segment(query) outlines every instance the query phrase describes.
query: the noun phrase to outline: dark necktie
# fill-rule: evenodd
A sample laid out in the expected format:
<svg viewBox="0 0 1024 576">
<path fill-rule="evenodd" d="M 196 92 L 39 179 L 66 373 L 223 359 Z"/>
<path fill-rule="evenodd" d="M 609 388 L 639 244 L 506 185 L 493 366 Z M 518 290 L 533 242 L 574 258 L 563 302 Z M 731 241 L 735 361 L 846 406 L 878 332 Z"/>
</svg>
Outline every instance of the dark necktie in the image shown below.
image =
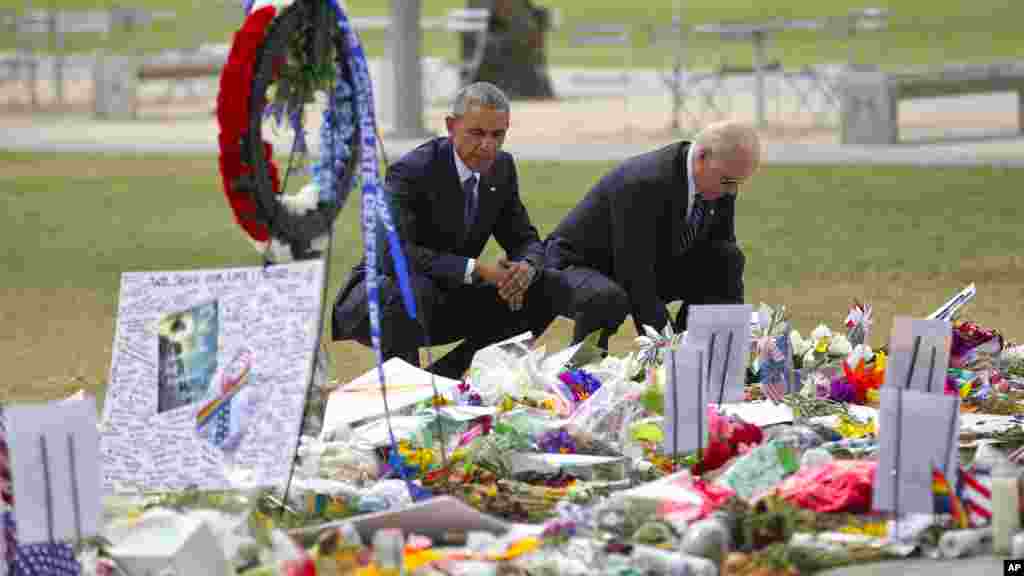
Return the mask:
<svg viewBox="0 0 1024 576">
<path fill-rule="evenodd" d="M 464 225 L 467 232 L 471 229 L 476 217 L 477 206 L 476 197 L 474 191 L 477 181 L 476 175 L 472 175 L 463 182 L 463 190 L 465 198 Z"/>
<path fill-rule="evenodd" d="M 694 240 L 703 223 L 705 208 L 703 197 L 698 193 L 694 199 L 694 204 L 688 219 L 682 233 L 682 245 L 683 249 L 688 248 Z"/>
</svg>

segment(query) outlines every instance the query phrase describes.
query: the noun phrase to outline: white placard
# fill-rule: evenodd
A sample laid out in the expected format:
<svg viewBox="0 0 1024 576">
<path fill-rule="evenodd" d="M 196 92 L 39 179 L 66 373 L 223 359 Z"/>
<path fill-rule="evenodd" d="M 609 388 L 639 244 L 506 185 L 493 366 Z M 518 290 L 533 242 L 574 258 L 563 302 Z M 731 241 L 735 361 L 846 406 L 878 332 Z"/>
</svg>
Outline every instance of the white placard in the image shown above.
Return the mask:
<svg viewBox="0 0 1024 576">
<path fill-rule="evenodd" d="M 102 511 L 102 495 L 100 489 L 99 444 L 95 398 L 91 396 L 80 400 L 55 402 L 47 404 L 18 404 L 4 407 L 14 503 L 14 515 L 19 543 L 26 544 L 82 539 L 98 533 Z"/>
<path fill-rule="evenodd" d="M 881 388 L 879 462 L 873 487 L 872 505 L 875 509 L 905 513 L 935 513 L 932 487 L 933 467 L 938 468 L 950 483 L 955 486 L 959 459 L 959 399 L 955 396 L 943 396 L 891 386 Z"/>
<path fill-rule="evenodd" d="M 952 332 L 951 324 L 944 320 L 931 320 L 915 319 L 903 316 L 895 318 L 890 339 L 890 352 L 886 367 L 885 384 L 918 391 L 942 395 L 944 391 L 951 346 Z"/>
<path fill-rule="evenodd" d="M 765 427 L 783 423 L 789 423 L 794 421 L 794 414 L 792 408 L 785 404 L 780 404 L 767 400 L 761 400 L 747 402 L 724 404 L 716 407 L 720 413 L 736 417 L 748 423 L 761 427 Z"/>
<path fill-rule="evenodd" d="M 195 487 L 206 490 L 284 485 L 294 457 L 320 324 L 323 265 L 319 260 L 264 267 L 167 272 L 138 272 L 122 274 L 118 313 L 101 440 L 104 488 L 109 492 L 166 491 Z"/>
<path fill-rule="evenodd" d="M 709 403 L 706 379 L 706 349 L 700 346 L 685 344 L 675 349 L 670 350 L 666 357 L 665 416 L 664 421 L 665 437 L 664 448 L 666 453 L 672 455 L 697 451 L 706 446 L 708 437 L 707 408 Z"/>
<path fill-rule="evenodd" d="M 750 354 L 751 320 L 754 311 L 752 305 L 694 305 L 689 308 L 687 343 L 704 346 L 708 351 L 705 359 L 709 366 L 707 383 L 709 395 L 709 402 L 719 404 L 743 401 L 747 360 Z"/>
</svg>

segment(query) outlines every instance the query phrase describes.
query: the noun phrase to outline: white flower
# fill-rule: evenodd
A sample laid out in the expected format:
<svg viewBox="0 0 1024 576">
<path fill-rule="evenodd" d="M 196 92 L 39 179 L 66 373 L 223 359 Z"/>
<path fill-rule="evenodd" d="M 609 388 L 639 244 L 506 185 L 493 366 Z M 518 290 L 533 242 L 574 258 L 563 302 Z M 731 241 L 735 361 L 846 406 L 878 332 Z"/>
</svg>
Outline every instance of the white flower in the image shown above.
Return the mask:
<svg viewBox="0 0 1024 576">
<path fill-rule="evenodd" d="M 316 209 L 319 202 L 320 194 L 320 186 L 314 182 L 310 182 L 304 186 L 297 192 L 293 194 L 281 194 L 277 196 L 278 202 L 282 204 L 289 213 L 293 215 L 301 215 Z"/>
<path fill-rule="evenodd" d="M 803 365 L 804 367 L 813 366 L 815 362 L 815 351 L 813 347 L 811 347 L 803 354 L 802 359 Z"/>
<path fill-rule="evenodd" d="M 813 342 L 817 343 L 824 339 L 832 339 L 832 332 L 827 326 L 823 324 L 819 324 L 812 332 L 810 338 Z"/>
<path fill-rule="evenodd" d="M 871 328 L 872 320 L 872 307 L 868 304 L 862 305 L 856 305 L 852 307 L 846 319 L 846 325 L 851 328 L 862 323 L 865 329 Z"/>
<path fill-rule="evenodd" d="M 1005 349 L 1002 353 L 1003 357 L 1004 358 L 1009 361 L 1020 361 L 1024 360 L 1024 345 L 1019 345 L 1014 347 Z"/>
<path fill-rule="evenodd" d="M 766 303 L 761 303 L 757 313 L 758 325 L 761 331 L 766 331 L 769 329 L 773 315 L 772 309 Z"/>
<path fill-rule="evenodd" d="M 804 340 L 797 330 L 792 330 L 790 333 L 790 343 L 794 356 L 802 357 L 807 351 L 813 347 L 813 342 L 808 340 Z"/>
<path fill-rule="evenodd" d="M 869 345 L 862 344 L 858 344 L 850 353 L 847 357 L 846 362 L 849 367 L 854 368 L 858 365 L 861 360 L 867 362 L 875 355 Z"/>
<path fill-rule="evenodd" d="M 851 344 L 845 335 L 838 333 L 832 336 L 828 351 L 830 355 L 837 356 L 847 356 L 852 350 L 852 346 Z"/>
<path fill-rule="evenodd" d="M 251 14 L 266 6 L 274 6 L 277 10 L 278 15 L 285 8 L 294 2 L 294 0 L 255 0 L 250 10 Z"/>
</svg>

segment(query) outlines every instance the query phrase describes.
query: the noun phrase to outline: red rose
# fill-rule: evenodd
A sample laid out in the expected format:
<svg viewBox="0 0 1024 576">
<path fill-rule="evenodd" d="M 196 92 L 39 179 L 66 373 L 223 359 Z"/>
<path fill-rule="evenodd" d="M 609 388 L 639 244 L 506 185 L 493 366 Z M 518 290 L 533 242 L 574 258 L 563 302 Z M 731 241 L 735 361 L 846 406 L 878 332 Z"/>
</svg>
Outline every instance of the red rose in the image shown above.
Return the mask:
<svg viewBox="0 0 1024 576">
<path fill-rule="evenodd" d="M 250 171 L 248 167 L 243 166 L 240 147 L 242 136 L 248 132 L 250 93 L 256 52 L 264 40 L 267 28 L 277 13 L 273 6 L 267 6 L 252 13 L 247 17 L 239 31 L 235 33 L 227 61 L 221 74 L 216 113 L 220 132 L 218 140 L 220 151 L 219 162 L 222 179 L 222 186 L 236 221 L 250 237 L 258 241 L 268 241 L 269 235 L 266 226 L 251 219 L 257 208 L 255 201 L 248 192 L 234 190 L 233 185 L 238 177 Z M 264 141 L 264 155 L 274 193 L 281 193 L 278 171 L 272 159 L 272 146 Z"/>
</svg>

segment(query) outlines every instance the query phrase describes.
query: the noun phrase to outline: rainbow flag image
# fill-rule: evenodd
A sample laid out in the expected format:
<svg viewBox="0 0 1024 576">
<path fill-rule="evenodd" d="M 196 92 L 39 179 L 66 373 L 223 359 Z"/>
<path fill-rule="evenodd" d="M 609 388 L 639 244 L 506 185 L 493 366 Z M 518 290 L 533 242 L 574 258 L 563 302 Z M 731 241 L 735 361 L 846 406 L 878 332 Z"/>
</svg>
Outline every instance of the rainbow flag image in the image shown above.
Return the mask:
<svg viewBox="0 0 1024 576">
<path fill-rule="evenodd" d="M 251 366 L 251 354 L 247 351 L 241 351 L 231 362 L 221 378 L 219 394 L 201 407 L 196 416 L 196 429 L 200 434 L 204 434 L 207 427 L 229 408 L 231 402 L 242 388 L 248 384 L 248 377 Z"/>
<path fill-rule="evenodd" d="M 947 513 L 951 514 L 954 525 L 959 528 L 964 529 L 969 527 L 968 520 L 961 502 L 955 491 L 951 488 L 950 484 L 942 472 L 937 468 L 933 466 L 933 479 L 932 486 L 936 513 Z"/>
</svg>

